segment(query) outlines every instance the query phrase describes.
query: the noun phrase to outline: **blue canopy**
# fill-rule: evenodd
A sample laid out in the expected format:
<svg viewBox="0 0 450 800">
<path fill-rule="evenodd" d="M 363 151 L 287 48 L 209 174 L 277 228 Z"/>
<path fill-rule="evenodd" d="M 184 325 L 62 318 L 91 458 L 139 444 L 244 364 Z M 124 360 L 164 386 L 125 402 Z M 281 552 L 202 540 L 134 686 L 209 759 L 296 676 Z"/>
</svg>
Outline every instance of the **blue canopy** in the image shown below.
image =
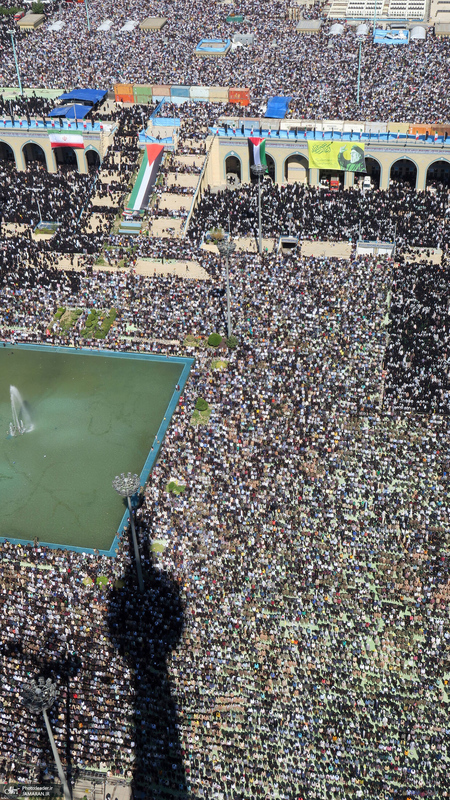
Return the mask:
<svg viewBox="0 0 450 800">
<path fill-rule="evenodd" d="M 70 119 L 82 119 L 92 110 L 92 106 L 86 106 L 78 104 L 72 104 L 72 105 L 56 108 L 51 111 L 48 116 L 51 117 L 62 117 Z"/>
<path fill-rule="evenodd" d="M 57 99 L 62 101 L 83 102 L 89 103 L 93 105 L 103 99 L 107 93 L 107 90 L 79 89 L 74 89 L 69 93 L 63 94 Z"/>
<path fill-rule="evenodd" d="M 269 99 L 265 117 L 271 118 L 283 119 L 286 115 L 290 101 L 292 100 L 292 97 L 277 96 Z"/>
</svg>

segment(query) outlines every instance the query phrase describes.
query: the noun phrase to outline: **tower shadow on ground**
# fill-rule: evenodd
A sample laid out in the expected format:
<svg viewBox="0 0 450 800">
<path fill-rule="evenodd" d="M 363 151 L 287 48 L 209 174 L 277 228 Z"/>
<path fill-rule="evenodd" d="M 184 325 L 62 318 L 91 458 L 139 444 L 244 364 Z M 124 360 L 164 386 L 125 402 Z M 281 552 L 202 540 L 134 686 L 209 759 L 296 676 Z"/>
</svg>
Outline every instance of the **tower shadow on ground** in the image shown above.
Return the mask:
<svg viewBox="0 0 450 800">
<path fill-rule="evenodd" d="M 108 620 L 111 641 L 133 672 L 135 700 L 134 717 L 134 740 L 133 797 L 139 800 L 165 800 L 171 798 L 189 800 L 178 729 L 178 718 L 167 669 L 167 657 L 180 639 L 184 624 L 184 610 L 178 587 L 170 577 L 155 566 L 153 555 L 148 551 L 143 554 L 144 592 L 139 594 L 134 561 L 121 580 L 123 587 L 114 588 L 110 597 Z"/>
</svg>

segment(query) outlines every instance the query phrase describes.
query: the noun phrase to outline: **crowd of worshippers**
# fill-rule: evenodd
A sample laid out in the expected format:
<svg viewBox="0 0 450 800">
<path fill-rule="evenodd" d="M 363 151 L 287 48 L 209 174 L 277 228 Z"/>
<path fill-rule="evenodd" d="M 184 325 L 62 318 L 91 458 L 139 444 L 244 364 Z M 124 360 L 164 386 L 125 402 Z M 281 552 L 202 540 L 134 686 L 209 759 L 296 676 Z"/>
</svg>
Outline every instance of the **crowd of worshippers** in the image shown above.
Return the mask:
<svg viewBox="0 0 450 800">
<path fill-rule="evenodd" d="M 358 188 L 335 192 L 325 188 L 299 184 L 278 185 L 266 178 L 261 188 L 261 222 L 263 237 L 276 238 L 291 231 L 301 239 L 324 239 L 354 242 L 359 239 L 397 242 L 398 246 L 448 247 L 450 240 L 450 228 L 448 212 L 449 196 L 447 187 L 438 187 L 435 193 L 415 191 L 409 184 L 401 181 L 392 181 L 388 190 L 378 190 L 364 193 Z M 189 229 L 189 236 L 198 243 L 213 228 L 218 226 L 228 230 L 228 219 L 233 236 L 257 235 L 258 228 L 258 184 L 254 183 L 214 194 L 206 190 L 194 211 Z"/>
<path fill-rule="evenodd" d="M 243 23 L 226 23 L 227 12 L 221 4 L 207 7 L 199 0 L 187 3 L 183 0 L 175 6 L 166 0 L 158 5 L 158 14 L 168 20 L 164 28 L 153 36 L 149 47 L 149 34 L 137 26 L 129 32 L 119 30 L 129 18 L 140 22 L 148 16 L 148 7 L 144 0 L 136 0 L 131 4 L 119 0 L 110 16 L 115 36 L 110 31 L 97 31 L 107 13 L 100 0 L 92 0 L 89 7 L 90 33 L 84 5 L 75 3 L 59 4 L 48 10 L 46 22 L 31 35 L 17 30 L 16 45 L 23 86 L 70 89 L 76 86 L 111 88 L 116 83 L 241 87 L 250 89 L 252 100 L 251 112 L 263 114 L 269 97 L 275 95 L 291 95 L 290 115 L 306 119 L 354 119 L 435 123 L 449 118 L 449 101 L 444 90 L 450 47 L 448 39 L 435 37 L 432 29 L 428 29 L 426 40 L 412 41 L 406 46 L 391 47 L 373 43 L 370 29 L 362 48 L 359 105 L 357 99 L 359 41 L 354 26 L 345 24 L 342 36 L 330 36 L 329 31 L 333 21 L 326 19 L 320 5 L 302 11 L 306 17 L 322 17 L 323 25 L 319 35 L 304 35 L 296 30 L 298 18 L 289 18 L 290 0 L 283 0 L 272 7 L 270 14 L 261 14 L 261 6 L 251 0 L 244 0 L 238 10 L 244 17 Z M 234 33 L 254 34 L 254 45 L 233 49 L 223 58 L 205 58 L 194 55 L 201 38 L 230 38 Z M 9 29 L 9 17 L 0 19 L 0 43 L 2 47 L 2 83 L 12 87 L 17 79 Z M 61 32 L 49 31 L 49 25 L 57 19 L 65 24 Z"/>
<path fill-rule="evenodd" d="M 448 263 L 393 264 L 389 259 L 314 257 L 234 254 L 230 260 L 232 330 L 239 346 L 210 349 L 205 341 L 212 330 L 226 335 L 225 277 L 216 256 L 179 241 L 179 254 L 194 253 L 211 278 L 205 281 L 166 276 L 143 277 L 132 273 L 11 272 L 0 288 L 0 327 L 2 340 L 68 343 L 61 331 L 48 332 L 54 310 L 61 304 L 85 308 L 115 306 L 118 322 L 99 346 L 193 356 L 195 361 L 147 486 L 141 492 L 137 513 L 138 536 L 147 574 L 144 598 L 138 596 L 128 537 L 121 538 L 117 559 L 7 544 L 1 546 L 2 664 L 0 748 L 5 779 L 42 779 L 53 774 L 51 753 L 39 727 L 20 704 L 22 683 L 45 668 L 61 684 L 61 705 L 50 712 L 57 744 L 66 764 L 66 719 L 61 710 L 69 705 L 72 770 L 105 765 L 112 771 L 134 776 L 142 797 L 257 798 L 301 798 L 448 797 L 448 664 L 450 594 L 448 580 L 448 424 L 446 392 L 437 393 L 434 375 L 441 381 L 447 352 Z M 199 396 L 207 401 L 212 413 L 202 426 L 191 419 Z M 187 488 L 177 496 L 167 490 L 172 480 Z M 158 556 L 147 549 L 154 540 L 166 546 Z"/>
</svg>

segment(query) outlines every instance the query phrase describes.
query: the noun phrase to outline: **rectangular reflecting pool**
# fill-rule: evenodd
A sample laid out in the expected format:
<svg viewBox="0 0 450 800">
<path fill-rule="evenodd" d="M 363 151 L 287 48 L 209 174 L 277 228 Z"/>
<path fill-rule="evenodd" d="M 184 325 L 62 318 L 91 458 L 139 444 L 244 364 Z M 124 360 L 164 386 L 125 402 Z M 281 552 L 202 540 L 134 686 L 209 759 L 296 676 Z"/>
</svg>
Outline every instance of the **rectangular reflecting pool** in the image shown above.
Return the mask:
<svg viewBox="0 0 450 800">
<path fill-rule="evenodd" d="M 50 545 L 90 551 L 94 549 L 114 556 L 118 533 L 126 522 L 124 501 L 111 487 L 114 476 L 127 471 L 141 475 L 141 485 L 146 481 L 193 361 L 189 359 L 153 355 L 27 345 L 0 345 L 0 538 L 31 541 L 36 537 Z M 8 427 L 12 419 L 10 385 L 17 388 L 23 405 L 18 415 L 30 420 L 33 430 L 11 438 Z"/>
</svg>

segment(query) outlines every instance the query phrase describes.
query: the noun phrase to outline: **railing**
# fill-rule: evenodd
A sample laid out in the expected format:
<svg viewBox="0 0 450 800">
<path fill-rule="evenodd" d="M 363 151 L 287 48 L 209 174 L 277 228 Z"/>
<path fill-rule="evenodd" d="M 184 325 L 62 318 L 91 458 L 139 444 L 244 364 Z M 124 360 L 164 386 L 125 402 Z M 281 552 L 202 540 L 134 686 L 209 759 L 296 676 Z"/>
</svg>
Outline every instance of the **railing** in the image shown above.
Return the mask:
<svg viewBox="0 0 450 800">
<path fill-rule="evenodd" d="M 203 179 L 209 159 L 212 147 L 217 134 L 214 134 L 204 161 L 195 192 L 194 193 L 190 208 L 182 232 L 182 239 L 186 236 L 192 214 L 196 205 L 197 199 L 200 191 L 202 187 L 202 183 Z"/>
</svg>

